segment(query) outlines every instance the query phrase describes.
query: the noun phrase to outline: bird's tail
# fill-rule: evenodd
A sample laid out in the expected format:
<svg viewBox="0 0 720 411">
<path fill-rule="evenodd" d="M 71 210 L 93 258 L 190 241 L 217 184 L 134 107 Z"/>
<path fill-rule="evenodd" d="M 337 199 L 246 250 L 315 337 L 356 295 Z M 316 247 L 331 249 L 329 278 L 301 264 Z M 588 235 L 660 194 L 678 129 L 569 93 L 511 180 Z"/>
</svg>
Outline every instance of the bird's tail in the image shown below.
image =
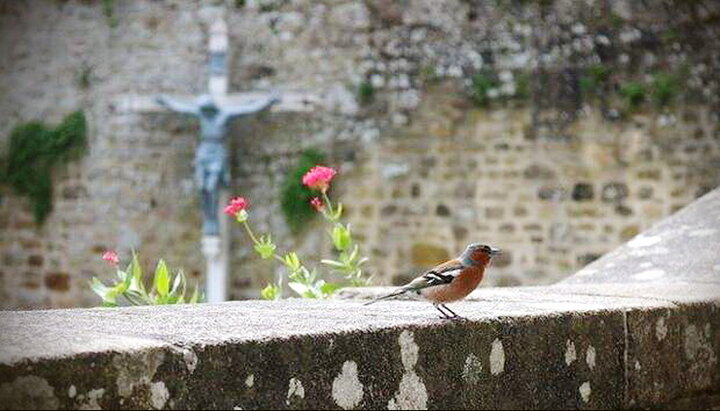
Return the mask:
<svg viewBox="0 0 720 411">
<path fill-rule="evenodd" d="M 363 304 L 364 306 L 369 305 L 377 302 L 383 300 L 398 296 L 399 295 L 403 294 L 409 290 L 405 288 L 402 288 L 394 292 L 374 299 L 370 301 Z"/>
</svg>

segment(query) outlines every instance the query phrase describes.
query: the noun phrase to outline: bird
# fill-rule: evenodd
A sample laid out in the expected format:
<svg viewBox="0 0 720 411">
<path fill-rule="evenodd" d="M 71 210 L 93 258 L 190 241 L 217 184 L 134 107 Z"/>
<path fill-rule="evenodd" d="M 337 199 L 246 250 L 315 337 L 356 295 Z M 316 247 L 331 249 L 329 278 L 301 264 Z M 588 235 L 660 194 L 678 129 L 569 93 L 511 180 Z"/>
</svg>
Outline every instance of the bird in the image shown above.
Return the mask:
<svg viewBox="0 0 720 411">
<path fill-rule="evenodd" d="M 494 256 L 500 255 L 502 251 L 498 248 L 478 243 L 470 243 L 458 257 L 442 263 L 420 275 L 408 283 L 389 294 L 377 298 L 364 304 L 368 305 L 405 294 L 415 295 L 431 302 L 435 308 L 443 314 L 441 318 L 450 319 L 460 317 L 444 304 L 463 299 L 479 285 L 483 278 L 485 270 L 490 264 Z"/>
</svg>

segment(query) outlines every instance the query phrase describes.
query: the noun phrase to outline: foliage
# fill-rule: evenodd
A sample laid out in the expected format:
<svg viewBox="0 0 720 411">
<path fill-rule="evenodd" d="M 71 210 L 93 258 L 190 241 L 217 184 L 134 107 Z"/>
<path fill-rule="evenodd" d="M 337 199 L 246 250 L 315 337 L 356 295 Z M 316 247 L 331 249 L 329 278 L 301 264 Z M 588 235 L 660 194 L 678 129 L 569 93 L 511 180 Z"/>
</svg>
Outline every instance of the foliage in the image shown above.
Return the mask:
<svg viewBox="0 0 720 411">
<path fill-rule="evenodd" d="M 307 205 L 313 196 L 312 191 L 303 185 L 301 181 L 303 175 L 314 165 L 323 161 L 325 157 L 323 153 L 315 149 L 308 149 L 301 154 L 296 165 L 289 171 L 281 187 L 280 197 L 281 207 L 286 222 L 292 233 L 296 233 L 300 232 L 307 222 L 314 218 L 315 212 Z"/>
<path fill-rule="evenodd" d="M 497 88 L 499 85 L 498 80 L 490 73 L 486 71 L 482 71 L 472 76 L 471 81 L 470 97 L 477 106 L 487 106 L 490 101 L 490 91 Z"/>
<path fill-rule="evenodd" d="M 154 273 L 151 290 L 147 290 L 143 282 L 143 273 L 137 257 L 134 253 L 132 260 L 125 270 L 116 269 L 117 280 L 110 286 L 105 285 L 95 276 L 90 283 L 91 289 L 103 299 L 102 305 L 106 307 L 115 307 L 123 303 L 131 305 L 159 305 L 172 304 L 195 303 L 201 300 L 197 284 L 192 294 L 186 298 L 188 280 L 182 270 L 178 270 L 173 278 L 165 262 L 161 258 L 157 265 Z"/>
<path fill-rule="evenodd" d="M 530 77 L 528 73 L 523 72 L 516 74 L 516 85 L 514 97 L 517 99 L 527 99 L 530 95 Z"/>
<path fill-rule="evenodd" d="M 627 103 L 630 108 L 637 108 L 645 101 L 646 97 L 646 88 L 642 83 L 638 82 L 628 82 L 620 87 L 620 93 L 625 99 Z"/>
<path fill-rule="evenodd" d="M 357 100 L 360 105 L 367 105 L 371 103 L 374 99 L 375 91 L 374 87 L 370 81 L 366 80 L 358 85 L 357 96 Z"/>
<path fill-rule="evenodd" d="M 653 98 L 661 107 L 669 104 L 678 92 L 677 87 L 678 80 L 676 76 L 666 73 L 656 73 L 653 78 L 652 90 Z"/>
<path fill-rule="evenodd" d="M 115 7 L 115 0 L 102 0 L 103 9 L 103 13 L 110 27 L 113 28 L 118 25 L 118 20 L 114 13 Z"/>
<path fill-rule="evenodd" d="M 430 83 L 435 82 L 440 79 L 436 69 L 434 65 L 425 65 L 420 68 L 418 75 L 419 80 L 423 83 Z"/>
<path fill-rule="evenodd" d="M 599 64 L 588 67 L 580 79 L 580 87 L 583 92 L 588 93 L 597 93 L 602 85 L 609 80 L 610 76 L 609 69 Z"/>
<path fill-rule="evenodd" d="M 280 284 L 268 284 L 260 293 L 261 298 L 265 300 L 278 300 L 281 296 L 282 289 Z"/>
<path fill-rule="evenodd" d="M 339 221 L 343 212 L 342 204 L 338 204 L 334 209 L 329 198 L 324 193 L 325 207 L 321 210 L 326 220 L 331 223 L 332 228 L 329 232 L 329 236 L 338 255 L 338 260 L 326 259 L 321 260 L 322 263 L 328 265 L 338 274 L 342 274 L 349 283 L 354 286 L 363 286 L 368 284 L 369 279 L 365 278 L 363 273 L 362 266 L 368 259 L 360 256 L 358 245 L 353 241 L 349 224 L 345 225 Z"/>
<path fill-rule="evenodd" d="M 341 204 L 334 206 L 327 194 L 331 181 L 337 172 L 333 169 L 317 165 L 296 179 L 322 195 L 305 202 L 305 207 L 311 211 L 311 207 L 320 212 L 331 225 L 328 234 L 339 259 L 324 259 L 320 262 L 331 268 L 333 272 L 343 275 L 347 283 L 354 286 L 367 285 L 369 280 L 364 277 L 362 266 L 368 259 L 360 256 L 358 245 L 353 241 L 349 224 L 344 224 L 340 221 L 343 208 Z M 332 283 L 323 279 L 317 269 L 307 269 L 296 252 L 289 252 L 282 256 L 276 253 L 277 247 L 273 242 L 270 234 L 257 236 L 253 231 L 249 222 L 250 215 L 247 210 L 248 202 L 242 197 L 234 197 L 225 208 L 224 212 L 243 225 L 259 256 L 264 259 L 273 259 L 283 265 L 286 271 L 289 288 L 302 298 L 316 299 L 329 297 L 344 285 Z M 276 283 L 267 285 L 260 293 L 262 299 L 273 300 L 280 299 L 284 282 L 280 280 Z"/>
<path fill-rule="evenodd" d="M 11 130 L 9 152 L 2 178 L 3 182 L 9 185 L 20 195 L 28 196 L 32 202 L 34 216 L 37 223 L 42 224 L 52 209 L 52 185 L 51 172 L 54 165 L 78 158 L 84 151 L 86 147 L 86 120 L 84 115 L 80 110 L 69 115 L 55 128 L 51 128 L 41 122 L 35 121 L 20 125 Z"/>
</svg>

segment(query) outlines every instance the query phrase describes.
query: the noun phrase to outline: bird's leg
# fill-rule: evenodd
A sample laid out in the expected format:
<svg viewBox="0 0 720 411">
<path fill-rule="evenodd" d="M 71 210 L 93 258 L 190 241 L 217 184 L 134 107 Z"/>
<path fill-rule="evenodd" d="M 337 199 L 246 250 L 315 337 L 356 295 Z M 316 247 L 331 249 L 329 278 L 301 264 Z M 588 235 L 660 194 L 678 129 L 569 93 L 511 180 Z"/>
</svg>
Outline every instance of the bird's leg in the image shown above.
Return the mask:
<svg viewBox="0 0 720 411">
<path fill-rule="evenodd" d="M 440 307 L 444 305 L 441 304 L 433 304 L 433 305 L 437 310 L 441 312 L 443 316 L 441 318 L 445 319 L 449 319 L 453 318 L 440 308 Z"/>
<path fill-rule="evenodd" d="M 440 306 L 444 308 L 446 310 L 452 314 L 452 317 L 450 318 L 455 318 L 459 317 L 455 312 L 450 309 L 450 308 L 443 304 L 440 304 Z"/>
</svg>

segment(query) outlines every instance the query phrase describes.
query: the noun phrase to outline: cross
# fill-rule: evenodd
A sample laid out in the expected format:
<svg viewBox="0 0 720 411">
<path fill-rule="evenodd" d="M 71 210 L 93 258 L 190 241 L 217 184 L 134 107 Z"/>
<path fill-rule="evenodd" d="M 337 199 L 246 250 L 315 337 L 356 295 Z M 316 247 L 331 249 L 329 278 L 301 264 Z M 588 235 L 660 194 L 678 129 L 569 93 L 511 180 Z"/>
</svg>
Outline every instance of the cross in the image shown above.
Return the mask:
<svg viewBox="0 0 720 411">
<path fill-rule="evenodd" d="M 287 91 L 283 93 L 251 92 L 228 94 L 228 30 L 224 21 L 220 19 L 211 24 L 209 39 L 209 71 L 208 94 L 175 98 L 164 96 L 124 96 L 116 106 L 119 112 L 158 112 L 168 109 L 178 113 L 194 116 L 200 120 L 201 138 L 195 157 L 195 181 L 199 188 L 203 214 L 203 234 L 201 250 L 206 260 L 206 297 L 208 302 L 221 302 L 227 299 L 229 240 L 228 219 L 221 216 L 220 205 L 228 201 L 227 190 L 230 180 L 225 138 L 230 122 L 236 118 L 253 114 L 263 110 L 280 111 L 311 111 L 319 101 L 318 97 L 305 92 Z"/>
</svg>

